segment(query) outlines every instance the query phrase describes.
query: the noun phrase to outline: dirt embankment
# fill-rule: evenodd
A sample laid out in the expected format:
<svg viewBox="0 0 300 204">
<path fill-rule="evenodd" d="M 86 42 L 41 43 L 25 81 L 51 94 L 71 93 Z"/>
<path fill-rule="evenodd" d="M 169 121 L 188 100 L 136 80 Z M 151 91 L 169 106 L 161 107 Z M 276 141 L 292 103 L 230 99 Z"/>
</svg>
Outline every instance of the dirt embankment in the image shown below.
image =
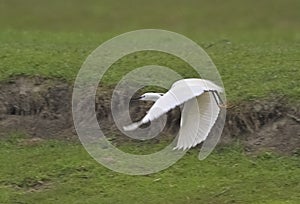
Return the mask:
<svg viewBox="0 0 300 204">
<path fill-rule="evenodd" d="M 8 132 L 21 131 L 26 133 L 35 137 L 73 139 L 77 137 L 73 127 L 71 107 L 72 86 L 64 82 L 46 79 L 39 77 L 31 78 L 19 77 L 5 82 L 0 83 L 0 136 L 5 137 Z M 292 154 L 299 151 L 300 145 L 300 107 L 289 107 L 284 99 L 279 99 L 275 97 L 267 100 L 253 101 L 239 104 L 227 110 L 227 116 L 221 143 L 229 143 L 238 140 L 243 144 L 248 151 L 271 150 L 288 154 Z M 104 89 L 97 97 L 96 104 L 96 110 L 98 119 L 103 126 L 104 131 L 114 133 L 115 137 L 125 139 L 114 125 L 110 110 L 110 98 L 113 90 Z M 178 126 L 180 119 L 180 112 L 176 110 L 169 113 L 167 125 L 164 131 L 167 134 L 174 133 L 178 130 Z M 141 118 L 148 108 L 150 104 L 142 103 L 133 103 L 130 111 L 137 113 L 137 118 Z"/>
</svg>

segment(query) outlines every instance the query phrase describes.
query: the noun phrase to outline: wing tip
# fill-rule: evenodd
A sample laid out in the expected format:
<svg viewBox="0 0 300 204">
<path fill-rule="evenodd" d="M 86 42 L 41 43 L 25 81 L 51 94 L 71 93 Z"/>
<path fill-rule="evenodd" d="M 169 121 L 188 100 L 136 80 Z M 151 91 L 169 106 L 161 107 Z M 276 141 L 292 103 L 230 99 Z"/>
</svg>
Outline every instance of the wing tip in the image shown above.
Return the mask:
<svg viewBox="0 0 300 204">
<path fill-rule="evenodd" d="M 123 130 L 126 131 L 132 131 L 137 129 L 140 125 L 140 124 L 138 121 L 137 123 L 133 123 L 127 126 L 123 126 Z"/>
<path fill-rule="evenodd" d="M 184 146 L 177 146 L 173 148 L 173 150 L 184 151 L 186 151 L 190 149 L 190 147 Z"/>
</svg>

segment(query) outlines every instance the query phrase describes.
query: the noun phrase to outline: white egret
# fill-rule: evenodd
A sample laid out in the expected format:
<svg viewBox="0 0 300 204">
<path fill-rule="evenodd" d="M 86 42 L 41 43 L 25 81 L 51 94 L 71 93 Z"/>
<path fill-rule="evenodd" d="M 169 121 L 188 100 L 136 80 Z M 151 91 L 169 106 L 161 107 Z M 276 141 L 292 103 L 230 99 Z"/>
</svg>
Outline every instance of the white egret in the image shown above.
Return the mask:
<svg viewBox="0 0 300 204">
<path fill-rule="evenodd" d="M 223 107 L 223 102 L 219 94 L 224 91 L 221 87 L 208 80 L 200 79 L 195 79 L 183 79 L 174 83 L 169 91 L 164 94 L 162 93 L 146 93 L 140 96 L 137 100 L 152 101 L 156 101 L 144 117 L 140 121 L 124 127 L 124 131 L 133 131 L 143 124 L 153 121 L 177 106 L 183 105 L 181 116 L 179 135 L 176 147 L 173 149 L 188 149 L 195 146 L 205 140 L 217 119 L 220 111 L 220 107 Z"/>
</svg>

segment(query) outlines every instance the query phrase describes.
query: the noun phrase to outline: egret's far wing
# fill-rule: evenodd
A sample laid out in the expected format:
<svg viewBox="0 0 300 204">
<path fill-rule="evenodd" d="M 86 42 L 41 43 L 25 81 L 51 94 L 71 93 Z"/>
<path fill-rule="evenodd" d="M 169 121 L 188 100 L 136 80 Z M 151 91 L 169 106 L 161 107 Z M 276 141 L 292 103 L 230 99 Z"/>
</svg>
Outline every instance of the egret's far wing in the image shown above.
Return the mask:
<svg viewBox="0 0 300 204">
<path fill-rule="evenodd" d="M 203 95 L 205 97 L 197 97 L 198 102 L 199 106 L 200 118 L 199 124 L 198 133 L 196 140 L 193 146 L 195 146 L 205 140 L 213 127 L 218 118 L 220 112 L 220 108 L 216 102 L 214 98 L 213 93 L 210 92 L 206 94 L 210 96 L 208 97 L 207 97 Z M 203 124 L 208 124 L 209 123 L 208 127 Z M 206 104 L 207 105 L 202 105 L 202 104 Z M 207 101 L 209 100 L 210 102 Z M 203 122 L 206 121 L 208 122 Z"/>
<path fill-rule="evenodd" d="M 197 98 L 194 98 L 184 103 L 183 108 L 181 114 L 180 126 L 179 135 L 176 147 L 173 149 L 186 149 L 192 144 L 194 144 L 195 139 L 197 135 L 199 125 L 200 115 L 198 111 L 198 103 Z"/>
<path fill-rule="evenodd" d="M 175 149 L 187 149 L 195 146 L 205 140 L 218 117 L 219 112 L 220 110 L 213 97 L 211 92 L 207 92 L 185 103 L 183 109 L 181 118 L 181 122 L 178 140 Z"/>
<path fill-rule="evenodd" d="M 155 102 L 146 115 L 141 121 L 137 122 L 125 127 L 124 128 L 125 131 L 131 131 L 137 128 L 141 125 L 154 120 L 158 118 L 172 109 L 184 103 L 189 100 L 198 96 L 205 92 L 204 91 L 203 87 L 199 86 L 200 85 L 188 86 L 189 85 L 184 83 L 179 86 L 174 86 L 166 93 Z"/>
</svg>

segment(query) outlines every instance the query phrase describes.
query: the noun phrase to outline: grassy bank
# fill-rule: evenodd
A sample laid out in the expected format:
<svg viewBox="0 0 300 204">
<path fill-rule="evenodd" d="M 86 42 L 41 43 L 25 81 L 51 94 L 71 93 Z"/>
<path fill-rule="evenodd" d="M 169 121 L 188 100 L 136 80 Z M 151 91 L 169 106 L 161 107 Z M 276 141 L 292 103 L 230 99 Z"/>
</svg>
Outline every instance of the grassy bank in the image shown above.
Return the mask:
<svg viewBox="0 0 300 204">
<path fill-rule="evenodd" d="M 300 96 L 300 89 L 297 85 L 300 80 L 300 62 L 299 58 L 300 54 L 299 44 L 292 39 L 271 40 L 264 42 L 257 38 L 253 37 L 251 42 L 242 42 L 241 37 L 234 37 L 226 39 L 231 43 L 220 42 L 211 47 L 206 50 L 216 65 L 222 78 L 230 101 L 239 101 L 264 97 L 270 94 L 282 95 L 293 99 L 298 100 Z M 0 57 L 1 61 L 0 68 L 0 80 L 4 80 L 16 75 L 26 75 L 30 76 L 37 75 L 64 79 L 70 82 L 74 81 L 78 71 L 86 58 L 96 47 L 114 35 L 83 34 L 67 33 L 29 32 L 4 31 L 0 33 L 0 44 L 1 42 Z M 176 71 L 184 77 L 197 77 L 194 71 L 187 64 L 172 56 L 155 52 L 143 52 L 136 54 L 127 56 L 116 62 L 106 74 L 103 79 L 103 83 L 109 85 L 113 85 L 117 83 L 123 75 L 136 68 L 145 65 L 156 64 L 169 67 Z M 212 43 L 222 40 L 221 38 L 196 40 L 195 41 L 204 46 L 208 46 Z"/>
<path fill-rule="evenodd" d="M 177 0 L 156 1 L 136 0 L 127 0 L 120 2 L 88 0 L 84 3 L 78 0 L 69 0 L 62 2 L 57 0 L 51 1 L 44 1 L 30 0 L 26 1 L 10 0 L 3 0 L 0 5 L 0 81 L 16 75 L 40 75 L 50 77 L 62 78 L 72 82 L 85 59 L 90 53 L 103 42 L 119 34 L 137 29 L 150 28 L 166 29 L 183 34 L 205 47 L 220 41 L 226 40 L 211 47 L 206 50 L 216 65 L 223 79 L 229 100 L 234 102 L 244 100 L 265 97 L 272 93 L 298 100 L 300 95 L 300 89 L 297 85 L 300 80 L 300 43 L 299 15 L 300 1 L 295 0 L 279 1 L 281 0 L 247 1 L 231 0 L 226 2 L 218 1 L 200 1 L 192 0 L 185 2 Z M 114 64 L 112 71 L 107 73 L 104 79 L 104 83 L 110 85 L 116 83 L 122 75 L 135 68 L 143 65 L 154 64 L 165 65 L 177 71 L 185 77 L 195 77 L 194 72 L 186 64 L 175 58 L 158 53 L 140 53 L 137 58 L 129 56 Z"/>
</svg>

